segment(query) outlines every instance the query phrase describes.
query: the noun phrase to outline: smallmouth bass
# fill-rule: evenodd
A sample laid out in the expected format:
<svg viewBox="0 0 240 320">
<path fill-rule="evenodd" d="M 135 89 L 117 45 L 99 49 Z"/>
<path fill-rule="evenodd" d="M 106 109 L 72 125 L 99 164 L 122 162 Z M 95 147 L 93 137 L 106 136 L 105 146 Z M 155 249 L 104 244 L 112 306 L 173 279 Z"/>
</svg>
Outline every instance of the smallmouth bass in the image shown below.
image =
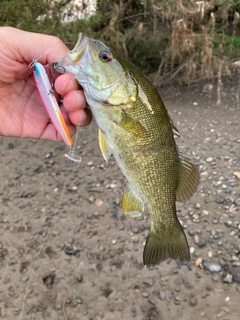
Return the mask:
<svg viewBox="0 0 240 320">
<path fill-rule="evenodd" d="M 179 134 L 170 117 L 157 91 L 144 75 L 132 64 L 117 54 L 113 52 L 104 44 L 100 41 L 87 38 L 80 33 L 78 41 L 69 54 L 53 64 L 53 68 L 59 72 L 64 72 L 73 76 L 83 88 L 87 102 L 90 107 L 99 128 L 99 142 L 103 157 L 107 161 L 112 153 L 128 182 L 128 186 L 123 195 L 122 202 L 122 207 L 127 217 L 133 219 L 141 217 L 146 205 L 151 215 L 151 227 L 146 242 L 143 254 L 143 261 L 146 267 L 153 266 L 168 258 L 186 261 L 190 259 L 189 250 L 187 240 L 176 213 L 176 201 L 182 202 L 190 199 L 197 189 L 200 176 L 196 167 L 178 151 L 174 136 Z"/>
</svg>

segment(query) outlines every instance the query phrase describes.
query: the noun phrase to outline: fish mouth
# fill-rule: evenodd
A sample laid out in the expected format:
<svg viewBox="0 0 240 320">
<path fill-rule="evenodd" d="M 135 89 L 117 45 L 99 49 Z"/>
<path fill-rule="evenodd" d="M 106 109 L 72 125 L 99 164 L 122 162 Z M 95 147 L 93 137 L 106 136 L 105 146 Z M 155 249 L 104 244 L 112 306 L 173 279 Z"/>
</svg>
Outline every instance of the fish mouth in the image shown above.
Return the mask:
<svg viewBox="0 0 240 320">
<path fill-rule="evenodd" d="M 86 37 L 81 33 L 79 33 L 79 36 L 76 44 L 72 50 L 68 53 L 68 55 L 55 62 L 52 63 L 52 67 L 54 72 L 65 73 L 66 70 L 68 66 L 72 66 L 76 65 L 82 69 L 84 66 L 87 60 L 88 60 L 88 64 L 92 59 L 93 58 L 89 55 L 88 44 L 88 38 Z"/>
</svg>

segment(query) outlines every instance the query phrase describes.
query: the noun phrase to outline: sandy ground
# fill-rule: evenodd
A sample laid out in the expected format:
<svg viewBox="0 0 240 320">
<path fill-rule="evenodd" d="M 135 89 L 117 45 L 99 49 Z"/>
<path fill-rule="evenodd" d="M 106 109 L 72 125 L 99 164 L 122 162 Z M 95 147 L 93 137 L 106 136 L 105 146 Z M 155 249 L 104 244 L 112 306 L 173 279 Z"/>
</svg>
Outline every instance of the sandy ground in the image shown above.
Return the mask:
<svg viewBox="0 0 240 320">
<path fill-rule="evenodd" d="M 125 180 L 112 157 L 108 164 L 102 159 L 97 140 L 97 129 L 94 121 L 89 127 L 80 129 L 76 152 L 82 156 L 82 162 L 74 165 L 68 177 L 69 163 L 64 154 L 67 150 L 63 143 L 56 144 L 44 141 L 24 140 L 1 137 L 0 198 L 0 319 L 19 319 L 26 290 L 35 258 L 48 232 L 54 213 L 58 211 L 52 229 L 37 261 L 29 286 L 22 319 L 75 320 L 118 319 L 131 320 L 214 319 L 237 320 L 240 316 L 240 180 L 232 174 L 240 171 L 240 131 L 239 127 L 240 107 L 236 98 L 237 89 L 234 80 L 229 80 L 224 85 L 222 96 L 223 102 L 221 106 L 216 106 L 215 87 L 210 93 L 203 84 L 188 88 L 166 88 L 162 90 L 162 96 L 172 117 L 182 136 L 176 140 L 181 150 L 198 164 L 201 172 L 201 183 L 195 196 L 185 204 L 178 203 L 178 215 L 184 226 L 191 250 L 191 263 L 181 266 L 174 261 L 166 261 L 150 270 L 144 267 L 142 261 L 143 244 L 148 233 L 150 218 L 147 211 L 142 220 L 132 221 L 126 219 L 121 209 L 121 196 L 125 186 Z"/>
</svg>

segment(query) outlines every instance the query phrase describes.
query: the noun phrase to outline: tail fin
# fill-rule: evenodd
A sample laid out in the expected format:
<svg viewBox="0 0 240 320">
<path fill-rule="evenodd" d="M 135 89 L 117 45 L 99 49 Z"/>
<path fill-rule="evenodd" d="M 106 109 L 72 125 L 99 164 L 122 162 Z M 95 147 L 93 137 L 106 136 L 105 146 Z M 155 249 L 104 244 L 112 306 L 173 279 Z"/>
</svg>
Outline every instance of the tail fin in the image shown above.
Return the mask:
<svg viewBox="0 0 240 320">
<path fill-rule="evenodd" d="M 188 243 L 182 227 L 177 220 L 177 224 L 170 228 L 165 225 L 163 229 L 155 230 L 151 229 L 147 238 L 146 243 L 143 254 L 143 262 L 146 267 L 150 267 L 158 264 L 164 260 L 170 258 L 182 261 L 189 261 L 190 257 Z"/>
</svg>

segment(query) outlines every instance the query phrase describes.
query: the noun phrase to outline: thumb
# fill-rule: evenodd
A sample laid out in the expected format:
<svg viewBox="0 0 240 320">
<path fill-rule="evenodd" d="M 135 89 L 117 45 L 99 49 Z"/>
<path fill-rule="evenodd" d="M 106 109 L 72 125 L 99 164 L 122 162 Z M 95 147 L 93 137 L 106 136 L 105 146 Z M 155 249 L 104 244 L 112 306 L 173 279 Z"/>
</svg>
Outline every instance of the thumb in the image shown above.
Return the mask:
<svg viewBox="0 0 240 320">
<path fill-rule="evenodd" d="M 29 32 L 10 27 L 1 27 L 0 34 L 1 38 L 4 42 L 6 50 L 5 52 L 6 58 L 13 63 L 12 68 L 14 70 L 16 66 L 16 74 L 18 72 L 17 78 L 22 78 L 30 74 L 32 72 L 28 67 L 29 63 L 36 57 L 40 55 L 39 62 L 45 65 L 53 62 L 59 59 L 67 54 L 69 50 L 61 40 L 57 37 L 43 34 Z"/>
</svg>

